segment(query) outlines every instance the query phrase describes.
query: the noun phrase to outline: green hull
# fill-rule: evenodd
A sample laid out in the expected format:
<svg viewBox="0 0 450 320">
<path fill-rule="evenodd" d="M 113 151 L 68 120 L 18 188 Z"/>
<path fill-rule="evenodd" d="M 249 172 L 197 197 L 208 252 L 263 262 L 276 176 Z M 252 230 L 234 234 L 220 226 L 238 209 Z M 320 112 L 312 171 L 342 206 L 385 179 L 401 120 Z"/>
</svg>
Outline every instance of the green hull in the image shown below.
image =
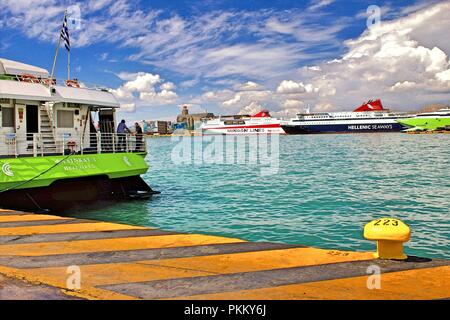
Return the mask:
<svg viewBox="0 0 450 320">
<path fill-rule="evenodd" d="M 42 187 L 47 187 L 57 180 L 99 176 L 107 176 L 111 179 L 123 178 L 134 176 L 138 176 L 147 172 L 148 166 L 145 161 L 145 153 L 107 153 L 103 154 L 99 154 L 60 156 L 28 157 L 10 158 L 0 159 L 0 191 L 11 189 L 16 189 L 14 190 Z"/>
<path fill-rule="evenodd" d="M 411 118 L 399 120 L 396 120 L 400 123 L 411 128 L 414 128 L 420 130 L 427 130 L 432 131 L 436 130 L 450 126 L 450 117 L 414 117 L 416 118 Z"/>
</svg>

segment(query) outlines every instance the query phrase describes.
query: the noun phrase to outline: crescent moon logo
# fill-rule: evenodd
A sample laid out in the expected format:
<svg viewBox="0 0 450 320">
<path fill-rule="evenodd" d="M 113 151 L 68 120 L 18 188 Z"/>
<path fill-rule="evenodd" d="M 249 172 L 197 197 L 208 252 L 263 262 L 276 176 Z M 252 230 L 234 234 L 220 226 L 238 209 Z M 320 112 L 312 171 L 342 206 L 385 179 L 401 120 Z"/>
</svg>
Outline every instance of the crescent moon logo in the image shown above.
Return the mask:
<svg viewBox="0 0 450 320">
<path fill-rule="evenodd" d="M 4 165 L 3 163 L 2 169 L 3 173 L 7 176 L 11 177 L 15 175 L 14 174 L 12 171 L 9 163 L 5 163 Z"/>
</svg>

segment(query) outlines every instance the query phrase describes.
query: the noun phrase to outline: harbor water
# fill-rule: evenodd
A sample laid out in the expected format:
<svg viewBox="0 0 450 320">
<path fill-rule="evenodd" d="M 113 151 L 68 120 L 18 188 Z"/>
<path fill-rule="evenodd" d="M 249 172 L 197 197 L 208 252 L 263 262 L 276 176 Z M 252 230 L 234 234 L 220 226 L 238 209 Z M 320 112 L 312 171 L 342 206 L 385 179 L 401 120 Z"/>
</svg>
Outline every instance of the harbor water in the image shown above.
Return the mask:
<svg viewBox="0 0 450 320">
<path fill-rule="evenodd" d="M 181 232 L 211 234 L 257 241 L 283 242 L 325 248 L 347 250 L 374 250 L 374 243 L 363 239 L 362 230 L 365 223 L 380 217 L 397 217 L 411 226 L 412 240 L 404 246 L 409 255 L 444 258 L 450 258 L 450 136 L 437 134 L 431 135 L 410 135 L 398 133 L 374 134 L 320 135 L 284 136 L 279 137 L 279 160 L 277 172 L 263 176 L 258 164 L 189 163 L 185 164 L 174 163 L 173 150 L 181 142 L 172 138 L 148 138 L 149 154 L 147 158 L 150 168 L 144 177 L 147 183 L 162 193 L 148 200 L 124 203 L 101 209 L 70 214 L 79 217 L 154 227 Z M 193 140 L 197 143 L 203 138 L 194 136 Z"/>
</svg>

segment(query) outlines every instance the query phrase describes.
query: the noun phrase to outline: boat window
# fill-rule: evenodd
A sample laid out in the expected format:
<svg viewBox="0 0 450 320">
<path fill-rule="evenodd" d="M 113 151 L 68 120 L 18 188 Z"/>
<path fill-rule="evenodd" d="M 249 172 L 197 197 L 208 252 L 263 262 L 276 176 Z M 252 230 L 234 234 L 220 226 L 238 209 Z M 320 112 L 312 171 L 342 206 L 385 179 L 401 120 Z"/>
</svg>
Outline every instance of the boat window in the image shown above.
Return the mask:
<svg viewBox="0 0 450 320">
<path fill-rule="evenodd" d="M 12 108 L 1 107 L 2 117 L 2 127 L 14 127 L 14 109 Z"/>
<path fill-rule="evenodd" d="M 224 121 L 224 124 L 227 125 L 245 125 L 245 121 L 242 120 L 238 121 L 234 120 L 236 121 Z"/>
<path fill-rule="evenodd" d="M 73 128 L 74 126 L 74 111 L 60 110 L 58 110 L 57 113 L 57 126 L 60 128 Z"/>
</svg>

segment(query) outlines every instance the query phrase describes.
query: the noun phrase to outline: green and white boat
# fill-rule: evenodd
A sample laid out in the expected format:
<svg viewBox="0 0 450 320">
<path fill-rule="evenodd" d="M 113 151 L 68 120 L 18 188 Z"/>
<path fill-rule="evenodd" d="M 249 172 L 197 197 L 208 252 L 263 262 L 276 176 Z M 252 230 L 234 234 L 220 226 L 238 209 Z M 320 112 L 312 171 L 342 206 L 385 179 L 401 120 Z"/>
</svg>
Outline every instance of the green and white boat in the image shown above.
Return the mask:
<svg viewBox="0 0 450 320">
<path fill-rule="evenodd" d="M 102 202 L 147 197 L 154 193 L 140 176 L 149 170 L 145 158 L 147 153 L 145 142 L 129 134 L 116 134 L 116 111 L 120 106 L 112 93 L 105 89 L 91 88 L 76 80 L 57 81 L 50 76 L 48 70 L 6 59 L 0 59 L 0 207 L 25 210 L 60 210 Z"/>
<path fill-rule="evenodd" d="M 447 108 L 434 112 L 417 114 L 416 116 L 402 119 L 399 119 L 396 121 L 408 127 L 407 131 L 429 131 L 446 130 L 450 130 L 450 109 Z"/>
</svg>

